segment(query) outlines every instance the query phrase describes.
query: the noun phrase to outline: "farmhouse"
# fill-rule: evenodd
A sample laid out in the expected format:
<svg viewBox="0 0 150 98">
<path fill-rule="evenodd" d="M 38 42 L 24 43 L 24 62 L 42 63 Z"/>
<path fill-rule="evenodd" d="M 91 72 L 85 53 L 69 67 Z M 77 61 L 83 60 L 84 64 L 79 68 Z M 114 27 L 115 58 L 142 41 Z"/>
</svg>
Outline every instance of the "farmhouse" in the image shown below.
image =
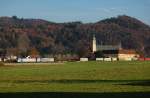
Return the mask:
<svg viewBox="0 0 150 98">
<path fill-rule="evenodd" d="M 131 61 L 132 60 L 137 60 L 138 57 L 139 59 L 139 54 L 137 54 L 135 50 L 129 50 L 121 49 L 123 50 L 118 50 L 118 56 L 119 60 Z"/>
<path fill-rule="evenodd" d="M 95 53 L 99 51 L 102 53 L 104 58 L 117 58 L 119 60 L 131 61 L 132 60 L 137 60 L 137 58 L 139 57 L 139 53 L 138 55 L 135 50 L 129 49 L 131 50 L 127 49 L 122 49 L 122 48 L 121 44 L 117 45 L 97 45 L 96 43 L 96 39 L 94 35 L 93 40 L 93 53 Z"/>
</svg>

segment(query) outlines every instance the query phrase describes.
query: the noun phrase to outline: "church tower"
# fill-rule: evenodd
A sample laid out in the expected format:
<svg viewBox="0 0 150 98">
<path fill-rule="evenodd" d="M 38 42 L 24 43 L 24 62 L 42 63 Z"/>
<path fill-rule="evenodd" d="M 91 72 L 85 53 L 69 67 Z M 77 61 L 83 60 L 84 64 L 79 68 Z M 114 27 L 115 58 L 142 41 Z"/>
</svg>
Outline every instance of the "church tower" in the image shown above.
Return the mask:
<svg viewBox="0 0 150 98">
<path fill-rule="evenodd" d="M 96 38 L 94 34 L 93 37 L 93 44 L 92 51 L 93 53 L 96 52 Z"/>
</svg>

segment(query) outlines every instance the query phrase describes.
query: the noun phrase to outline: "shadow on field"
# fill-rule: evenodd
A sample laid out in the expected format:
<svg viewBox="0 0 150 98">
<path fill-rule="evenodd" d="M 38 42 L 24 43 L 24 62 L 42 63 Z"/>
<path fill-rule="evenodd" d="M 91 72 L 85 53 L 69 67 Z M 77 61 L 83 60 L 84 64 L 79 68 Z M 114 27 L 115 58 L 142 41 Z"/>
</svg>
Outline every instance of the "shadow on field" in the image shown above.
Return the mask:
<svg viewBox="0 0 150 98">
<path fill-rule="evenodd" d="M 119 84 L 119 85 L 123 85 L 136 86 L 150 86 L 150 81 L 149 80 L 145 81 L 147 80 L 143 81 L 136 81 L 123 84 Z"/>
<path fill-rule="evenodd" d="M 108 93 L 93 93 L 87 92 L 83 93 L 79 92 L 33 92 L 29 93 L 25 92 L 18 92 L 14 93 L 0 93 L 0 98 L 150 98 L 150 92 L 120 92 L 116 93 L 112 92 Z M 115 85 L 122 85 L 139 86 L 150 86 L 150 80 L 16 80 L 12 82 L 15 83 L 111 83 Z M 5 81 L 0 81 L 1 82 L 7 82 Z"/>
<path fill-rule="evenodd" d="M 84 80 L 76 79 L 70 80 L 72 79 L 66 80 L 68 79 L 64 79 L 60 80 L 15 80 L 10 82 L 19 84 L 26 83 L 59 83 L 68 84 L 79 83 L 77 84 L 82 83 L 111 83 L 117 85 L 123 85 L 138 86 L 150 86 L 150 80 Z M 4 81 L 0 81 L 1 82 L 5 82 L 5 83 L 10 81 L 6 80 L 2 80 Z"/>
<path fill-rule="evenodd" d="M 129 92 L 123 93 L 81 93 L 65 92 L 36 92 L 26 93 L 21 92 L 17 93 L 0 93 L 0 98 L 149 98 L 150 96 L 150 92 L 144 92 L 128 93 Z"/>
</svg>

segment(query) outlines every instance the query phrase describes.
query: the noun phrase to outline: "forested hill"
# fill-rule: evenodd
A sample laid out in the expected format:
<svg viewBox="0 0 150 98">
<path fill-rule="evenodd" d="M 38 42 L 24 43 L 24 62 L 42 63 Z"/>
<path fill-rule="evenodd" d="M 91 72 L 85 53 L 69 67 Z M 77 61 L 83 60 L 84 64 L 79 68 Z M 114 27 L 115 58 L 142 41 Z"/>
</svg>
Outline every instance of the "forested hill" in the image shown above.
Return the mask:
<svg viewBox="0 0 150 98">
<path fill-rule="evenodd" d="M 132 17 L 127 16 L 123 15 L 124 16 L 120 16 L 107 19 L 100 21 L 96 23 L 90 23 L 84 24 L 80 22 L 60 23 L 49 22 L 44 20 L 38 19 L 22 19 L 15 17 L 17 16 L 9 17 L 0 17 L 0 55 L 10 54 L 17 55 L 30 55 L 31 52 L 37 53 L 41 55 L 56 54 L 77 54 L 80 56 L 89 56 L 91 52 L 92 40 L 92 38 L 93 32 L 96 36 L 98 44 L 102 43 L 105 44 L 117 44 L 121 43 L 123 48 L 128 49 L 134 49 L 141 54 L 145 56 L 150 56 L 150 26 L 145 24 L 142 22 Z"/>
</svg>

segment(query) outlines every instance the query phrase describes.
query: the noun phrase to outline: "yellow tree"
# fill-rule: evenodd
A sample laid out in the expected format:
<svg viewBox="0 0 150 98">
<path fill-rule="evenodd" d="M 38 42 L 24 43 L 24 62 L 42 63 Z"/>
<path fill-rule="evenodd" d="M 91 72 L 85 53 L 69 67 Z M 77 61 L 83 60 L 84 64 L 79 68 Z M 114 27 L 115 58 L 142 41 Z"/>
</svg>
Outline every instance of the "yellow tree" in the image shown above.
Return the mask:
<svg viewBox="0 0 150 98">
<path fill-rule="evenodd" d="M 30 49 L 29 54 L 30 56 L 35 58 L 39 57 L 39 51 L 34 47 Z"/>
</svg>

